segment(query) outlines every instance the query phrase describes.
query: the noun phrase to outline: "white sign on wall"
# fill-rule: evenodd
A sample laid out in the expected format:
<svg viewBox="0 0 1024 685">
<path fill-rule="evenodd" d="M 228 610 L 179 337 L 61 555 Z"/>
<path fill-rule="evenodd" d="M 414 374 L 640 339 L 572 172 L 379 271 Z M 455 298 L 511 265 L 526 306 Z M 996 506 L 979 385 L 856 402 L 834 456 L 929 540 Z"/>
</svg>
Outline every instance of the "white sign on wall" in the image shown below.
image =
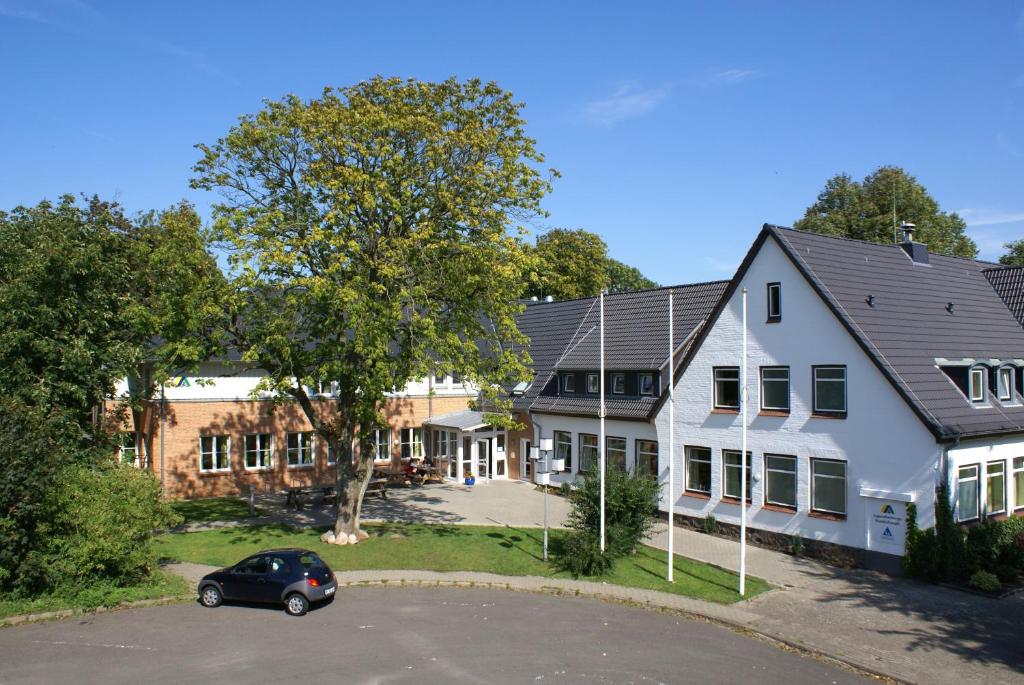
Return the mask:
<svg viewBox="0 0 1024 685">
<path fill-rule="evenodd" d="M 866 527 L 867 531 L 867 549 L 894 554 L 903 554 L 906 534 L 906 506 L 904 502 L 891 499 L 871 498 L 865 498 Z"/>
</svg>

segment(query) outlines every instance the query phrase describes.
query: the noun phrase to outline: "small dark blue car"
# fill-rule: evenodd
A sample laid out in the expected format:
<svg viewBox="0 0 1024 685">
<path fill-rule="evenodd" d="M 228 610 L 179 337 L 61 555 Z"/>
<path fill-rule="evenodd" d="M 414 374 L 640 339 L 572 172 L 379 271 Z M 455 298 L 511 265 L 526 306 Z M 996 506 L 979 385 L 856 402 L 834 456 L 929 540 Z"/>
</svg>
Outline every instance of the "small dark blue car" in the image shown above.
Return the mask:
<svg viewBox="0 0 1024 685">
<path fill-rule="evenodd" d="M 337 585 L 333 572 L 314 552 L 302 549 L 289 548 L 262 551 L 244 559 L 234 566 L 224 568 L 206 575 L 198 584 L 199 601 L 206 607 L 217 607 L 225 600 L 284 604 L 287 613 L 299 617 L 308 611 L 310 604 L 331 599 L 336 591 Z"/>
</svg>

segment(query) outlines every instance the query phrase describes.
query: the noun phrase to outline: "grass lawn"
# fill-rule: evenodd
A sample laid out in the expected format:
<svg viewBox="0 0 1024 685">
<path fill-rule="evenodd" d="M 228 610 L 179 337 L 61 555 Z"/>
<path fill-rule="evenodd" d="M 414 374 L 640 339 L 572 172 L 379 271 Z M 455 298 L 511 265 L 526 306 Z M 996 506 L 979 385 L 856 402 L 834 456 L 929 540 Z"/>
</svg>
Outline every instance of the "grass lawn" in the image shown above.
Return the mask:
<svg viewBox="0 0 1024 685">
<path fill-rule="evenodd" d="M 177 501 L 171 503 L 170 507 L 184 518 L 184 523 L 204 522 L 241 519 L 249 516 L 249 507 L 247 501 L 236 497 L 224 497 L 222 498 L 189 500 Z M 261 512 L 257 507 L 256 514 L 260 516 Z"/>
<path fill-rule="evenodd" d="M 138 585 L 122 587 L 101 584 L 78 590 L 73 593 L 44 595 L 28 599 L 0 595 L 0 618 L 14 615 L 71 609 L 91 609 L 101 606 L 114 606 L 118 603 L 188 594 L 191 590 L 185 580 L 177 575 L 156 571 L 151 579 Z"/>
<path fill-rule="evenodd" d="M 336 571 L 382 569 L 413 569 L 437 571 L 474 571 L 510 575 L 527 575 L 566 578 L 570 575 L 542 562 L 542 530 L 519 528 L 385 523 L 366 525 L 364 529 L 371 538 L 353 547 L 326 545 L 319 541 L 320 529 L 299 530 L 278 526 L 254 526 L 188 533 L 165 534 L 156 539 L 157 552 L 165 558 L 226 567 L 259 550 L 276 547 L 303 547 L 316 551 Z M 599 578 L 581 578 L 626 586 L 663 591 L 721 603 L 731 603 L 739 600 L 736 574 L 678 556 L 675 561 L 675 582 L 671 585 L 664 579 L 666 554 L 662 551 L 643 546 L 634 557 L 619 560 L 611 573 Z M 765 591 L 770 586 L 760 579 L 748 577 L 747 598 Z M 552 530 L 549 550 L 558 550 L 564 532 Z"/>
</svg>

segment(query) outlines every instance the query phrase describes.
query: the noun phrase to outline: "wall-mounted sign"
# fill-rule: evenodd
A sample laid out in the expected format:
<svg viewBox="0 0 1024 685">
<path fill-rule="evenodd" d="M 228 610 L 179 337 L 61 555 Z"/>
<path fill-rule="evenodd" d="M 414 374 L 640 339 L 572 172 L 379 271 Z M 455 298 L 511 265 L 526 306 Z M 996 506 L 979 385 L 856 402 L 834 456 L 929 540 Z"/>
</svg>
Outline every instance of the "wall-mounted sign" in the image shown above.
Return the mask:
<svg viewBox="0 0 1024 685">
<path fill-rule="evenodd" d="M 896 554 L 902 554 L 904 549 L 906 530 L 906 511 L 904 502 L 884 499 L 866 498 L 866 507 L 867 545 L 868 549 Z"/>
</svg>

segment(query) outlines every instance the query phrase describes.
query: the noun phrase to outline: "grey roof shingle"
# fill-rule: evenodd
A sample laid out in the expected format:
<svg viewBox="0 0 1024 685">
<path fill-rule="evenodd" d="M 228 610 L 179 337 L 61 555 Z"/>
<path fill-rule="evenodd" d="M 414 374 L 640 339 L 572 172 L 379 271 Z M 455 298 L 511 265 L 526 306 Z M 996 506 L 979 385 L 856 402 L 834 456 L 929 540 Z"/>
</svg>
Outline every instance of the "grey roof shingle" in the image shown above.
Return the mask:
<svg viewBox="0 0 1024 685">
<path fill-rule="evenodd" d="M 999 267 L 987 269 L 984 272 L 992 286 L 1002 299 L 1021 325 L 1024 326 L 1024 267 L 1020 266 L 1013 267 Z"/>
<path fill-rule="evenodd" d="M 763 231 L 775 239 L 865 350 L 923 420 L 939 437 L 1023 431 L 1024 427 L 1024 406 L 974 406 L 936 365 L 936 358 L 957 359 L 966 358 L 1007 360 L 1024 357 L 1024 329 L 990 283 L 992 264 L 932 253 L 928 266 L 914 264 L 899 245 L 870 243 L 768 226 Z M 868 295 L 874 295 L 874 307 L 867 303 Z M 946 310 L 949 302 L 954 304 L 952 313 Z"/>
<path fill-rule="evenodd" d="M 517 318 L 518 329 L 529 338 L 529 352 L 532 360 L 533 382 L 522 395 L 513 397 L 513 407 L 520 411 L 528 410 L 531 404 L 538 396 L 551 375 L 555 364 L 564 352 L 580 324 L 587 309 L 596 298 L 581 299 L 551 302 L 528 302 L 525 309 Z"/>
</svg>

